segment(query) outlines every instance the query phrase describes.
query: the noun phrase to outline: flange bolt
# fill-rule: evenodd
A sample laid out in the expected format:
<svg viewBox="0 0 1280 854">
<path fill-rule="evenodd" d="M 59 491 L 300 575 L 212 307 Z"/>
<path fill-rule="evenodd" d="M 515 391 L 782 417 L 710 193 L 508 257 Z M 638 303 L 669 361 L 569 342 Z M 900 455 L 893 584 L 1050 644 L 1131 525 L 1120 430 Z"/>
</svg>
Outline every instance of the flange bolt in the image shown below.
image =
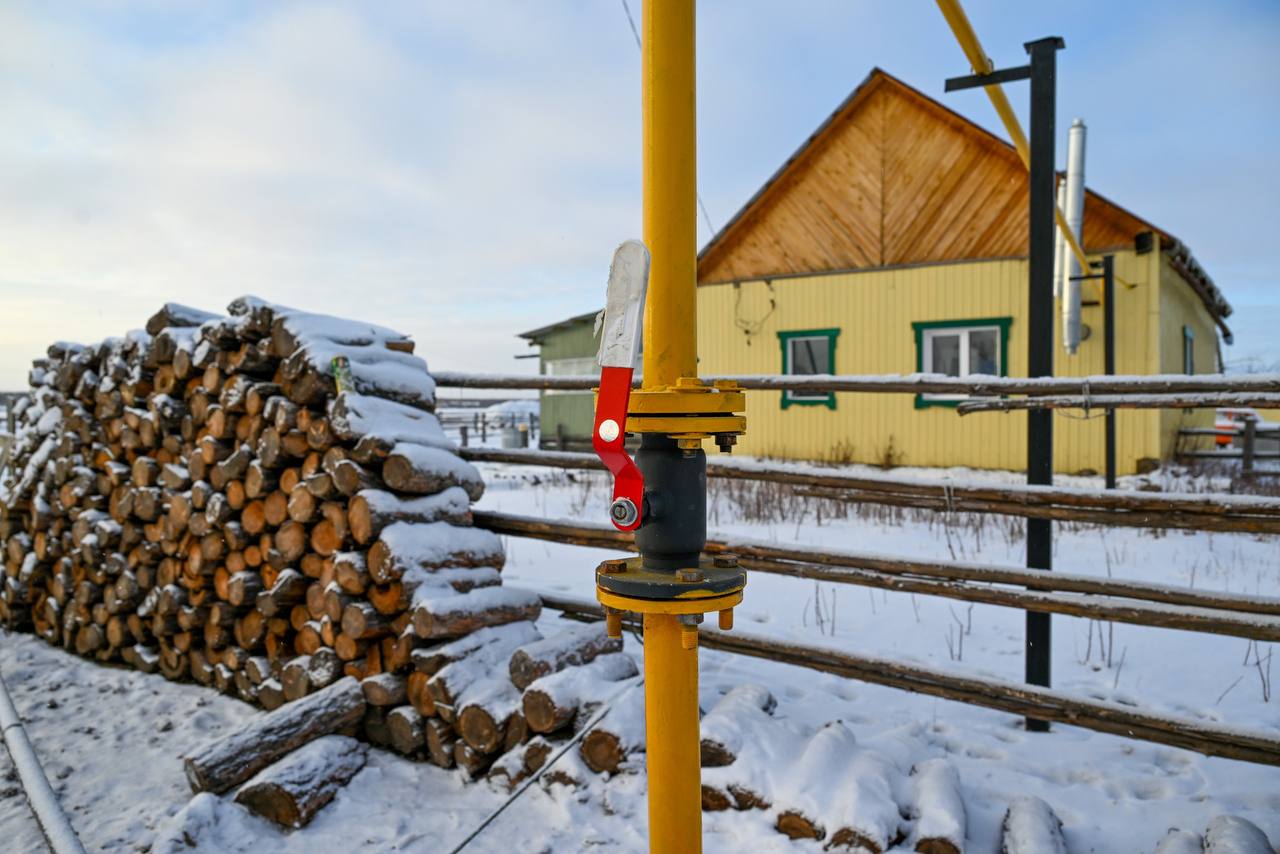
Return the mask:
<svg viewBox="0 0 1280 854">
<path fill-rule="evenodd" d="M 728 552 L 721 552 L 713 556 L 713 563 L 716 568 L 732 568 L 738 566 L 738 555 Z"/>
</svg>

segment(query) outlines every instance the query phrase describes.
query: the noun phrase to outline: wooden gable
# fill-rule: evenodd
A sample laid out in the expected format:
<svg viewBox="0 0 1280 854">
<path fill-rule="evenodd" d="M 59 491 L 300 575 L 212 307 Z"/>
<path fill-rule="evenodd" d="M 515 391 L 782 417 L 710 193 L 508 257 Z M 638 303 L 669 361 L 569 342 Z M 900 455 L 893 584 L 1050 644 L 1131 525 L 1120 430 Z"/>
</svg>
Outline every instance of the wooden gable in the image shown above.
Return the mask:
<svg viewBox="0 0 1280 854">
<path fill-rule="evenodd" d="M 1012 145 L 877 68 L 700 253 L 698 273 L 700 284 L 917 263 L 1026 256 L 1028 224 L 1027 174 Z M 1137 233 L 1156 228 L 1090 191 L 1086 197 L 1084 244 L 1090 252 L 1131 246 Z"/>
</svg>

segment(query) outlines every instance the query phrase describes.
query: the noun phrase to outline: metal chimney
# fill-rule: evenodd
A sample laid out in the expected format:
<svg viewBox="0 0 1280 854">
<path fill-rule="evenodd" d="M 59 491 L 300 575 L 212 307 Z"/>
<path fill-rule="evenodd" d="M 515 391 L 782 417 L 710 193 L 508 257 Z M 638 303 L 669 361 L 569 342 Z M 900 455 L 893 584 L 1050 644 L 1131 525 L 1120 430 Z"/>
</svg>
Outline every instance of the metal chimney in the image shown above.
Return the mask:
<svg viewBox="0 0 1280 854">
<path fill-rule="evenodd" d="M 1083 120 L 1077 118 L 1073 121 L 1068 138 L 1068 162 L 1065 186 L 1065 215 L 1069 228 L 1081 244 L 1085 193 L 1085 178 L 1084 173 L 1086 130 Z M 1063 262 L 1060 267 L 1063 277 L 1060 288 L 1062 295 L 1063 342 L 1068 354 L 1076 354 L 1081 338 L 1081 282 L 1073 279 L 1083 274 L 1078 260 L 1072 252 L 1063 251 Z"/>
</svg>

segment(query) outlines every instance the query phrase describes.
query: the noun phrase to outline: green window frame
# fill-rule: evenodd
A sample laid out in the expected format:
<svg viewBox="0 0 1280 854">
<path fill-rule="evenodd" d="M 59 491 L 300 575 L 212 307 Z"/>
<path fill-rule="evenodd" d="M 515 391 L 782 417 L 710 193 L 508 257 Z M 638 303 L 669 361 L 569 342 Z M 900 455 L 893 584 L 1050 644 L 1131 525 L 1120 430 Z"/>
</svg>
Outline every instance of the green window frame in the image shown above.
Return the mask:
<svg viewBox="0 0 1280 854">
<path fill-rule="evenodd" d="M 824 339 L 827 347 L 829 373 L 835 373 L 836 355 L 836 343 L 840 330 L 836 328 L 817 329 L 777 332 L 781 349 L 782 375 L 793 375 L 792 364 L 793 347 L 803 339 Z M 814 394 L 808 393 L 795 393 L 785 390 L 780 393 L 780 408 L 785 410 L 792 406 L 824 406 L 832 410 L 837 407 L 834 392 Z"/>
<path fill-rule="evenodd" d="M 997 376 L 1007 376 L 1009 330 L 1012 323 L 1012 317 L 1001 317 L 912 322 L 916 353 L 916 373 L 926 373 L 925 358 L 928 343 L 932 337 L 930 333 L 939 330 L 957 330 L 965 332 L 973 330 L 994 328 L 998 330 L 999 350 L 997 358 Z M 965 399 L 965 395 L 946 395 L 916 394 L 914 405 L 916 409 L 935 407 L 956 407 L 961 400 Z M 967 352 L 967 347 L 962 347 L 962 352 Z"/>
<path fill-rule="evenodd" d="M 1188 325 L 1182 326 L 1183 348 L 1183 373 L 1190 375 L 1196 374 L 1194 352 L 1194 330 Z"/>
</svg>

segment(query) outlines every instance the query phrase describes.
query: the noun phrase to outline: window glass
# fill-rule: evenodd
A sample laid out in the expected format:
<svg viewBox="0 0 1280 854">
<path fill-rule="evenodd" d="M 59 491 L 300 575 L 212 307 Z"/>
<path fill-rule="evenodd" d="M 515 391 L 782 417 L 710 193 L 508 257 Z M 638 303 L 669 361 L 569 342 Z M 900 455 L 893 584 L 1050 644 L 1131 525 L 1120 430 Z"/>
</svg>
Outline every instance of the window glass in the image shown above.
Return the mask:
<svg viewBox="0 0 1280 854">
<path fill-rule="evenodd" d="M 779 332 L 782 345 L 782 373 L 788 375 L 832 374 L 835 370 L 834 357 L 836 338 L 839 330 L 808 330 L 793 332 Z M 835 409 L 835 395 L 830 392 L 799 391 L 787 390 L 782 393 L 781 401 L 784 408 L 793 403 L 812 405 L 822 404 Z"/>
<path fill-rule="evenodd" d="M 975 375 L 1002 376 L 1006 371 L 1006 356 L 1004 352 L 1009 320 L 1002 319 L 995 321 L 974 321 L 972 326 L 964 322 L 923 322 L 912 325 L 916 328 L 918 347 L 918 366 L 923 372 L 955 377 L 963 377 Z M 965 395 L 952 393 L 923 393 L 917 396 L 917 404 L 930 401 L 956 401 L 964 399 Z"/>
<path fill-rule="evenodd" d="M 829 365 L 830 361 L 829 344 L 829 338 L 824 337 L 814 337 L 794 338 L 789 342 L 792 349 L 789 374 L 826 374 L 830 372 Z"/>
<path fill-rule="evenodd" d="M 961 376 L 960 353 L 960 333 L 949 333 L 947 334 L 933 334 L 932 339 L 932 349 L 931 372 L 951 376 Z"/>
<path fill-rule="evenodd" d="M 998 356 L 998 334 L 996 329 L 976 329 L 969 332 L 969 355 L 968 374 L 999 375 Z"/>
</svg>

